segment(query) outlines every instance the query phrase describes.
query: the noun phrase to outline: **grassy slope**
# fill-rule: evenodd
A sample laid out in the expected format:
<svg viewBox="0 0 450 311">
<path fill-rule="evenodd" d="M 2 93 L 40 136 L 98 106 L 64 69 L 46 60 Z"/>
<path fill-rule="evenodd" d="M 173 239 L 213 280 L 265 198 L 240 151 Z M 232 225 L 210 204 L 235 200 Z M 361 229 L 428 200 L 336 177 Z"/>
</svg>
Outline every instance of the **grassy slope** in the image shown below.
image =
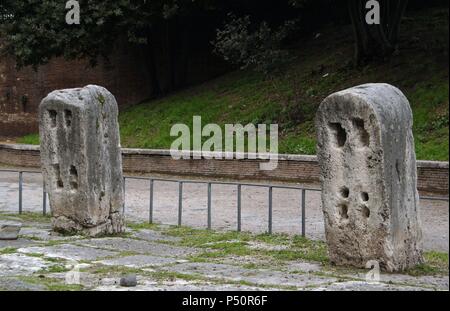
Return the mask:
<svg viewBox="0 0 450 311">
<path fill-rule="evenodd" d="M 321 101 L 329 94 L 348 87 L 369 82 L 387 82 L 399 87 L 410 100 L 414 115 L 414 132 L 418 159 L 441 160 L 448 160 L 448 9 L 431 9 L 427 11 L 409 13 L 403 22 L 401 32 L 401 52 L 386 63 L 372 64 L 362 68 L 353 68 L 350 64 L 353 51 L 351 28 L 339 31 L 330 27 L 324 27 L 318 39 L 309 39 L 294 49 L 298 59 L 277 77 L 265 79 L 254 73 L 248 72 L 234 72 L 199 86 L 159 99 L 137 105 L 121 113 L 120 118 L 122 145 L 126 147 L 155 148 L 169 148 L 174 138 L 169 135 L 171 126 L 176 123 L 192 124 L 192 116 L 201 115 L 203 124 L 214 123 L 221 125 L 228 123 L 278 123 L 280 127 L 280 153 L 315 153 L 315 134 L 313 124 L 314 114 Z M 36 143 L 36 136 L 31 135 L 20 140 L 26 143 Z"/>
</svg>

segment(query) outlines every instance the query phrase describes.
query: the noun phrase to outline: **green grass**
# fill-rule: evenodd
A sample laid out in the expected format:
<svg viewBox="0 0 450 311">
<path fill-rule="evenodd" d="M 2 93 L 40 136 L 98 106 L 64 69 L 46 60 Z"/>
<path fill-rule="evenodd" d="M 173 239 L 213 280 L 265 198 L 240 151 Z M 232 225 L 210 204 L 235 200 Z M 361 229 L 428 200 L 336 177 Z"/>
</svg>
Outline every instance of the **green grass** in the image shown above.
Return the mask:
<svg viewBox="0 0 450 311">
<path fill-rule="evenodd" d="M 0 249 L 0 255 L 13 254 L 17 252 L 17 248 L 9 247 L 4 248 Z"/>
<path fill-rule="evenodd" d="M 277 76 L 267 79 L 252 72 L 233 72 L 199 86 L 184 90 L 162 98 L 145 102 L 129 108 L 119 114 L 122 147 L 151 148 L 169 148 L 176 137 L 170 137 L 170 129 L 174 124 L 181 123 L 188 125 L 192 129 L 193 116 L 197 115 L 202 117 L 202 124 L 215 123 L 224 128 L 224 124 L 266 124 L 275 123 L 279 124 L 279 153 L 314 154 L 316 142 L 314 124 L 314 116 L 320 102 L 328 95 L 336 91 L 356 85 L 371 82 L 387 82 L 400 88 L 410 101 L 414 117 L 414 130 L 417 158 L 425 160 L 439 160 L 448 161 L 449 156 L 448 97 L 448 8 L 437 8 L 412 13 L 403 20 L 400 41 L 400 53 L 383 63 L 372 63 L 363 67 L 356 68 L 350 65 L 353 53 L 353 44 L 350 26 L 346 29 L 335 29 L 328 26 L 321 30 L 322 36 L 315 40 L 306 40 L 292 49 L 297 58 L 288 69 Z M 33 144 L 39 143 L 39 136 L 34 134 L 23 137 L 18 142 Z"/>
<path fill-rule="evenodd" d="M 431 275 L 448 275 L 449 271 L 449 254 L 441 252 L 434 251 L 430 251 L 424 253 L 425 262 L 413 268 L 408 270 L 407 273 L 414 276 Z"/>
<path fill-rule="evenodd" d="M 141 230 L 146 229 L 153 230 L 157 230 L 159 229 L 159 225 L 155 224 L 151 224 L 146 222 L 139 222 L 141 223 L 133 222 L 127 222 L 126 227 L 133 230 Z"/>
<path fill-rule="evenodd" d="M 167 281 L 172 282 L 178 280 L 182 280 L 190 282 L 207 282 L 210 284 L 233 284 L 247 286 L 257 286 L 261 288 L 267 287 L 270 288 L 277 288 L 287 290 L 296 290 L 297 288 L 293 286 L 289 286 L 281 284 L 277 285 L 269 285 L 257 284 L 250 282 L 241 280 L 241 281 L 227 279 L 219 277 L 212 277 L 206 276 L 200 273 L 183 273 L 171 271 L 165 271 L 161 270 L 157 271 L 145 271 L 141 269 L 116 266 L 95 266 L 81 270 L 98 275 L 107 276 L 114 276 L 130 274 L 135 274 L 148 277 L 157 282 L 163 282 Z"/>
<path fill-rule="evenodd" d="M 50 222 L 51 217 L 50 214 L 44 215 L 42 213 L 30 212 L 23 212 L 22 214 L 2 213 L 0 213 L 0 219 L 18 219 L 25 222 L 31 222 L 46 223 Z"/>
<path fill-rule="evenodd" d="M 179 279 L 192 282 L 200 281 L 212 283 L 217 284 L 232 284 L 246 286 L 257 286 L 260 288 L 275 288 L 287 290 L 297 290 L 296 286 L 290 286 L 281 284 L 275 285 L 270 285 L 258 284 L 242 280 L 238 281 L 217 277 L 219 278 L 215 278 L 209 277 L 199 273 L 190 274 L 184 273 L 165 271 L 157 271 L 153 272 L 147 273 L 147 275 L 158 281 L 173 281 Z"/>
<path fill-rule="evenodd" d="M 328 263 L 328 258 L 326 244 L 321 241 L 310 240 L 300 236 L 292 236 L 281 234 L 259 234 L 257 235 L 246 232 L 236 232 L 232 231 L 226 232 L 219 232 L 208 230 L 195 229 L 184 227 L 172 227 L 162 231 L 171 236 L 181 237 L 181 241 L 175 243 L 184 246 L 200 248 L 204 248 L 205 251 L 189 258 L 193 261 L 205 261 L 212 259 L 223 258 L 227 256 L 253 256 L 266 258 L 281 262 L 285 261 L 302 260 Z M 267 248 L 250 248 L 250 242 L 259 242 L 268 245 L 287 246 L 287 249 L 280 250 Z"/>
<path fill-rule="evenodd" d="M 43 275 L 37 276 L 34 275 L 30 276 L 21 276 L 17 278 L 29 284 L 43 285 L 50 291 L 79 291 L 83 289 L 83 285 L 71 285 L 63 283 L 63 281 L 53 278 L 47 277 Z"/>
<path fill-rule="evenodd" d="M 297 235 L 292 236 L 285 234 L 252 234 L 248 232 L 225 231 L 225 232 L 174 226 L 162 227 L 155 224 L 131 224 L 136 230 L 143 229 L 148 229 L 157 230 L 163 234 L 180 238 L 180 241 L 170 243 L 186 247 L 205 249 L 198 254 L 190 256 L 189 260 L 195 262 L 204 262 L 219 261 L 230 256 L 235 257 L 239 257 L 250 256 L 254 258 L 264 259 L 265 263 L 275 264 L 298 260 L 314 262 L 318 262 L 326 265 L 329 263 L 326 242 L 313 240 Z M 448 274 L 449 268 L 449 262 L 448 253 L 430 251 L 424 253 L 425 262 L 422 264 L 405 272 L 411 275 L 425 275 Z M 277 246 L 286 246 L 286 249 L 270 249 L 270 245 Z M 258 248 L 250 247 L 256 243 L 261 243 L 266 247 Z M 244 267 L 251 268 L 256 267 L 255 263 L 246 263 Z"/>
<path fill-rule="evenodd" d="M 41 270 L 40 273 L 45 273 L 43 274 L 52 273 L 63 273 L 67 272 L 71 270 L 71 268 L 67 267 L 64 265 L 53 265 L 49 267 Z"/>
<path fill-rule="evenodd" d="M 79 271 L 94 273 L 95 274 L 119 275 L 136 274 L 141 273 L 144 271 L 142 269 L 134 268 L 123 266 L 110 266 L 100 265 L 98 266 L 92 266 L 87 268 L 83 268 Z"/>
<path fill-rule="evenodd" d="M 39 145 L 40 140 L 39 139 L 39 134 L 30 134 L 25 136 L 24 136 L 18 139 L 17 142 L 23 144 Z"/>
</svg>

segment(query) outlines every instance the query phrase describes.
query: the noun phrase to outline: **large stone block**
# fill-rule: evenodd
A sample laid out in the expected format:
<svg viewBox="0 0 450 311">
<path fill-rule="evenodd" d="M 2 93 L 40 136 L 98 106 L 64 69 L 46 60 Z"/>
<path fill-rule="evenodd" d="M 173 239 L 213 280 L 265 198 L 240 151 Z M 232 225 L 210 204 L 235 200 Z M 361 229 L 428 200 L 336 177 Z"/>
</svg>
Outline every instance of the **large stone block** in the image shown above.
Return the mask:
<svg viewBox="0 0 450 311">
<path fill-rule="evenodd" d="M 92 236 L 122 232 L 124 227 L 122 209 L 124 200 L 121 153 L 118 120 L 118 108 L 114 96 L 104 88 L 98 86 L 90 85 L 83 88 L 62 90 L 58 90 L 51 93 L 41 102 L 39 114 L 40 118 L 40 136 L 42 169 L 52 212 L 52 223 L 55 231 L 69 233 L 86 234 Z"/>
<path fill-rule="evenodd" d="M 318 159 L 321 170 L 322 196 L 322 204 L 325 221 L 326 238 L 331 262 L 340 265 L 349 265 L 364 268 L 369 261 L 374 260 L 378 261 L 382 269 L 389 271 L 400 271 L 423 262 L 421 242 L 422 235 L 419 217 L 419 200 L 416 184 L 417 177 L 415 152 L 412 131 L 412 114 L 408 100 L 397 88 L 387 84 L 366 84 L 335 93 L 326 98 L 319 107 L 316 117 Z"/>
<path fill-rule="evenodd" d="M 0 240 L 17 240 L 22 226 L 22 224 L 20 223 L 9 221 L 0 221 Z"/>
</svg>

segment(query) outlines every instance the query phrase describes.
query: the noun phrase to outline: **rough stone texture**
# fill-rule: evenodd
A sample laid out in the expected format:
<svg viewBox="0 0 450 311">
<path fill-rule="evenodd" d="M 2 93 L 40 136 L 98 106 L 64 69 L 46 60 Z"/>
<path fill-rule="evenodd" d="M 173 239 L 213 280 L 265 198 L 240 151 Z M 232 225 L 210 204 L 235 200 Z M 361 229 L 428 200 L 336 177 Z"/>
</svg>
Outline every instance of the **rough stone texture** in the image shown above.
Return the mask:
<svg viewBox="0 0 450 311">
<path fill-rule="evenodd" d="M 82 237 L 73 237 L 72 241 L 61 242 L 55 235 L 49 235 L 49 241 L 34 241 L 36 247 L 25 246 L 17 250 L 13 248 L 20 247 L 17 243 L 23 239 L 8 241 L 0 241 L 0 290 L 53 290 L 52 286 L 46 284 L 66 286 L 67 271 L 56 272 L 60 266 L 70 270 L 76 265 L 80 270 L 80 285 L 83 290 L 211 290 L 217 291 L 238 290 L 381 290 L 448 290 L 448 271 L 444 266 L 440 272 L 433 271 L 430 275 L 414 276 L 406 274 L 380 273 L 380 282 L 366 282 L 366 271 L 350 268 L 332 267 L 315 262 L 305 262 L 301 260 L 282 261 L 259 256 L 246 256 L 230 255 L 218 258 L 211 258 L 206 262 L 190 262 L 189 258 L 180 259 L 179 253 L 191 253 L 192 247 L 169 245 L 178 249 L 186 249 L 185 252 L 170 252 L 166 249 L 151 246 L 158 243 L 164 246 L 167 241 L 160 240 L 147 244 L 141 244 L 142 251 L 151 250 L 155 255 L 126 255 L 128 248 L 123 248 L 125 244 L 130 244 L 133 240 L 126 238 L 114 238 L 113 245 L 110 238 L 100 238 L 93 240 L 99 242 L 88 246 L 80 245 L 87 241 Z M 138 283 L 136 287 L 120 287 L 120 279 L 129 273 L 124 267 L 134 268 Z M 41 223 L 35 223 L 30 228 L 41 232 Z M 165 232 L 160 228 L 153 232 L 155 236 Z M 114 249 L 115 244 L 119 246 L 115 251 L 102 249 L 109 244 L 108 248 Z M 203 247 L 193 249 L 202 252 L 208 251 Z M 139 244 L 133 244 L 131 248 L 138 248 Z M 149 233 L 153 230 L 141 230 Z"/>
<path fill-rule="evenodd" d="M 123 232 L 124 226 L 122 210 L 124 200 L 123 189 L 122 164 L 120 149 L 119 129 L 117 120 L 118 108 L 114 96 L 104 88 L 97 86 L 90 85 L 80 89 L 57 90 L 51 93 L 43 100 L 40 106 L 40 125 L 41 157 L 43 174 L 50 201 L 52 212 L 52 224 L 55 231 L 69 233 L 80 233 L 93 236 Z"/>
<path fill-rule="evenodd" d="M 21 230 L 20 234 L 22 238 L 26 238 L 33 239 L 41 241 L 69 241 L 74 240 L 78 238 L 82 238 L 82 236 L 67 236 L 61 235 L 52 231 L 47 228 L 43 228 L 25 227 Z"/>
<path fill-rule="evenodd" d="M 298 274 L 265 269 L 247 269 L 234 265 L 210 263 L 198 263 L 191 262 L 162 267 L 161 269 L 173 272 L 191 275 L 199 275 L 204 278 L 211 279 L 223 279 L 236 282 L 244 281 L 250 283 L 258 285 L 268 285 L 266 286 L 274 285 L 300 287 L 325 285 L 337 281 L 336 277 L 330 276 L 324 277 L 307 273 L 303 274 Z"/>
<path fill-rule="evenodd" d="M 119 253 L 110 250 L 106 250 L 89 247 L 85 247 L 77 245 L 69 244 L 59 244 L 61 245 L 49 246 L 36 246 L 20 248 L 16 251 L 23 254 L 40 254 L 44 255 L 49 258 L 58 258 L 68 260 L 73 260 L 77 261 L 86 260 L 99 260 L 104 258 L 113 256 Z"/>
<path fill-rule="evenodd" d="M 109 266 L 123 266 L 133 268 L 140 268 L 150 266 L 159 266 L 163 265 L 176 263 L 181 260 L 175 258 L 154 256 L 144 255 L 134 255 L 132 256 L 128 256 L 98 261 L 98 263 Z"/>
<path fill-rule="evenodd" d="M 101 280 L 105 283 L 93 289 L 96 291 L 126 291 L 130 290 L 143 291 L 182 291 L 186 292 L 195 291 L 215 291 L 219 292 L 230 291 L 277 291 L 277 288 L 248 286 L 249 285 L 231 284 L 218 284 L 215 282 L 207 282 L 189 281 L 176 279 L 169 281 L 157 282 L 151 279 L 146 280 L 140 277 L 139 284 L 135 287 L 130 288 L 118 286 L 114 280 Z"/>
<path fill-rule="evenodd" d="M 53 265 L 52 263 L 48 262 L 41 258 L 27 256 L 24 254 L 6 254 L 0 256 L 0 279 L 6 276 L 23 275 L 30 275 L 41 270 L 49 267 Z"/>
<path fill-rule="evenodd" d="M 120 286 L 125 287 L 133 287 L 137 286 L 137 276 L 135 275 L 128 275 L 126 276 L 121 278 L 120 281 Z"/>
<path fill-rule="evenodd" d="M 325 220 L 326 238 L 329 248 L 331 262 L 340 265 L 351 265 L 364 268 L 369 260 L 377 260 L 381 268 L 388 271 L 400 271 L 414 266 L 422 262 L 422 232 L 419 220 L 416 163 L 412 130 L 412 113 L 407 98 L 396 88 L 387 84 L 366 84 L 332 94 L 323 101 L 317 113 L 316 122 L 318 141 L 318 157 L 321 170 L 322 194 L 322 206 Z"/>
<path fill-rule="evenodd" d="M 0 221 L 0 240 L 17 240 L 20 231 L 22 226 L 22 224 L 14 222 L 8 221 Z"/>
<path fill-rule="evenodd" d="M 145 254 L 163 256 L 175 256 L 179 258 L 186 256 L 192 255 L 198 253 L 198 250 L 193 248 L 175 246 L 173 245 L 164 244 L 142 240 L 138 240 L 125 238 L 104 238 L 98 239 L 85 240 L 81 242 L 82 245 L 92 247 L 96 247 L 109 250 L 124 252 L 132 252 L 140 254 Z"/>
<path fill-rule="evenodd" d="M 32 284 L 22 280 L 20 278 L 8 277 L 2 277 L 2 280 L 0 286 L 0 290 L 3 291 L 43 291 L 47 289 L 44 285 Z"/>
<path fill-rule="evenodd" d="M 37 245 L 41 242 L 39 241 L 32 240 L 21 238 L 16 239 L 18 240 L 0 240 L 0 252 L 6 248 L 16 248 L 32 246 Z"/>
<path fill-rule="evenodd" d="M 315 291 L 426 291 L 432 289 L 421 288 L 411 287 L 413 286 L 401 285 L 395 284 L 395 285 L 379 283 L 373 283 L 362 281 L 348 281 L 346 282 L 334 283 L 324 287 L 314 288 L 310 290 Z"/>
<path fill-rule="evenodd" d="M 138 231 L 132 231 L 130 232 L 132 236 L 138 239 L 154 242 L 162 241 L 173 242 L 177 242 L 181 240 L 181 239 L 182 238 L 165 235 L 159 232 L 157 232 L 150 230 L 142 229 Z"/>
</svg>

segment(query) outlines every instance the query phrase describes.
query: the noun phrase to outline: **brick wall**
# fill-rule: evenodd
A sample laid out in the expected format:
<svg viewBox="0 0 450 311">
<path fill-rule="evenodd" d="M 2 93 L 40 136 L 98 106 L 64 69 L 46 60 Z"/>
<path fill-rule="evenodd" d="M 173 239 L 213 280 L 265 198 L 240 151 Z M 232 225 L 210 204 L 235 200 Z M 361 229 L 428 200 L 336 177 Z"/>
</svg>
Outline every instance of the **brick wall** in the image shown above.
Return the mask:
<svg viewBox="0 0 450 311">
<path fill-rule="evenodd" d="M 259 171 L 259 160 L 207 160 L 203 159 L 197 160 L 173 160 L 167 150 L 123 149 L 123 167 L 125 172 L 156 173 L 192 176 L 217 177 L 238 179 L 283 181 L 294 182 L 319 182 L 319 169 L 316 156 L 292 155 L 280 155 L 277 169 L 270 171 Z M 449 166 L 448 162 L 417 161 L 418 175 L 418 187 L 419 191 L 443 194 L 448 194 L 448 180 Z M 40 168 L 39 147 L 26 145 L 0 145 L 0 164 L 23 167 Z"/>
<path fill-rule="evenodd" d="M 130 105 L 136 104 L 154 95 L 150 74 L 143 64 L 148 63 L 144 60 L 146 56 L 142 51 L 125 44 L 118 44 L 118 48 L 111 55 L 108 63 L 102 61 L 95 67 L 90 67 L 87 60 L 78 60 L 68 61 L 61 58 L 52 59 L 47 65 L 41 66 L 36 71 L 29 67 L 17 70 L 13 58 L 0 58 L 0 139 L 7 137 L 18 137 L 38 131 L 37 116 L 37 112 L 40 101 L 51 91 L 58 89 L 81 87 L 90 84 L 100 85 L 108 89 L 115 97 L 121 110 Z M 183 73 L 184 81 L 173 88 L 197 84 L 222 74 L 228 70 L 227 64 L 211 53 L 209 39 L 201 40 L 203 45 L 196 41 L 191 43 L 186 51 L 187 58 Z M 169 79 L 168 68 L 164 67 L 168 53 L 163 51 L 157 57 L 157 73 L 160 86 L 163 91 L 167 88 L 165 80 Z M 195 29 L 197 41 L 201 37 Z M 200 21 L 198 27 L 203 27 Z M 208 37 L 208 33 L 201 35 Z"/>
<path fill-rule="evenodd" d="M 90 67 L 87 61 L 81 60 L 67 61 L 61 58 L 52 59 L 47 65 L 42 66 L 36 71 L 29 67 L 16 71 L 14 59 L 0 59 L 0 137 L 15 137 L 37 131 L 38 127 L 36 115 L 40 101 L 50 92 L 56 89 L 80 87 L 90 84 L 97 84 L 105 87 L 114 94 L 121 108 L 137 103 L 150 97 L 152 93 L 146 72 L 143 69 L 136 51 L 124 48 L 113 53 L 109 64 L 103 62 L 95 67 Z"/>
</svg>

